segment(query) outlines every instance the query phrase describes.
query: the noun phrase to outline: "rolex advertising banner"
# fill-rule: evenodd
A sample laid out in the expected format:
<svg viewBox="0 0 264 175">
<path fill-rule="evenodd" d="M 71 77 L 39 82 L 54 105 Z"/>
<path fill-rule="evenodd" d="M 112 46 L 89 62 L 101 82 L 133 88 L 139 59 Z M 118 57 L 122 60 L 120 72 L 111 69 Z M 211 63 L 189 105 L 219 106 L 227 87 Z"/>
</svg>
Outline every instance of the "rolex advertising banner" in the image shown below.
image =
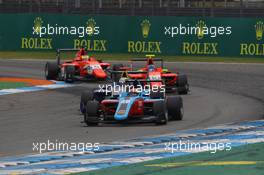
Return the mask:
<svg viewBox="0 0 264 175">
<path fill-rule="evenodd" d="M 4 51 L 8 50 L 12 51 L 19 50 L 29 51 L 40 50 L 55 50 L 59 48 L 75 48 L 84 47 L 91 52 L 122 53 L 132 53 L 147 54 L 149 53 L 158 55 L 162 54 L 166 55 L 189 56 L 231 56 L 238 57 L 243 56 L 247 57 L 251 56 L 258 57 L 264 56 L 264 19 L 236 18 L 174 17 L 168 17 L 124 16 L 99 16 L 77 15 L 43 14 L 0 14 L 0 20 L 1 24 L 0 33 L 0 50 Z"/>
</svg>

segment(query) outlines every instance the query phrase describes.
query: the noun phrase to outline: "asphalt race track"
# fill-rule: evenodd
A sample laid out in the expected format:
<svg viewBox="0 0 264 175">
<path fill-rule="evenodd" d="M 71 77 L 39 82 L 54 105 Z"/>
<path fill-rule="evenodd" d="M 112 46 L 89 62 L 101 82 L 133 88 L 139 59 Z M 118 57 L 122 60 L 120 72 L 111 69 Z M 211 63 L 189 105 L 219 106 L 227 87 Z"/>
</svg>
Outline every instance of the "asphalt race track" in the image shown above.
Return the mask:
<svg viewBox="0 0 264 175">
<path fill-rule="evenodd" d="M 198 128 L 224 123 L 263 118 L 264 110 L 263 106 L 264 102 L 264 64 L 233 64 L 211 63 L 167 63 L 165 64 L 171 71 L 177 71 L 186 73 L 189 77 L 189 82 L 191 86 L 191 94 L 183 96 L 184 100 L 185 115 L 183 121 L 176 121 L 164 126 L 156 126 L 152 124 L 145 124 L 123 125 L 118 124 L 110 125 L 104 125 L 96 127 L 87 127 L 82 122 L 82 116 L 78 110 L 81 92 L 85 89 L 98 86 L 94 83 L 77 83 L 76 87 L 61 89 L 8 95 L 0 96 L 0 156 L 14 155 L 28 153 L 32 152 L 32 142 L 45 142 L 49 139 L 53 141 L 57 140 L 63 142 L 104 142 L 124 140 L 143 136 L 168 133 L 183 129 Z M 44 79 L 44 67 L 45 61 L 33 60 L 8 60 L 0 59 L 0 76 L 7 77 L 26 77 Z"/>
</svg>

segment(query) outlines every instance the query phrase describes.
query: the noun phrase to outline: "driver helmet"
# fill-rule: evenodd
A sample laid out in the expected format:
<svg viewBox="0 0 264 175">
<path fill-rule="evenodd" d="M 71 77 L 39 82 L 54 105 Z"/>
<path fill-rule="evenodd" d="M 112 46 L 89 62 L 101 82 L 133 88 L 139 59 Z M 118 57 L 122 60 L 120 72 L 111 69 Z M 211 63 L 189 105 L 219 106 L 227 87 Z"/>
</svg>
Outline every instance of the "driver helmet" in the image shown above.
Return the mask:
<svg viewBox="0 0 264 175">
<path fill-rule="evenodd" d="M 153 65 L 148 65 L 148 70 L 149 72 L 153 72 L 155 70 L 155 66 L 152 64 Z"/>
<path fill-rule="evenodd" d="M 119 84 L 121 85 L 126 83 L 126 79 L 127 80 L 129 79 L 125 77 L 121 77 L 119 80 Z"/>
<path fill-rule="evenodd" d="M 76 59 L 74 60 L 78 61 L 82 61 L 82 56 L 86 54 L 86 52 L 84 48 L 81 48 L 76 54 Z"/>
</svg>

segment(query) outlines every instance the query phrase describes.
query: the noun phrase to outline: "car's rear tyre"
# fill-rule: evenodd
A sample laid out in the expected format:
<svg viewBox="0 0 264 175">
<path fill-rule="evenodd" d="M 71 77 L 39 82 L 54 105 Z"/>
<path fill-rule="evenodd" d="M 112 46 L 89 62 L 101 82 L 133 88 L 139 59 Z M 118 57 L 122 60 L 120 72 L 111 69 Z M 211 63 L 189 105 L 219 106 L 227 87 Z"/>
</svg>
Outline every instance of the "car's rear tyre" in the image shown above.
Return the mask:
<svg viewBox="0 0 264 175">
<path fill-rule="evenodd" d="M 65 67 L 64 74 L 64 81 L 68 83 L 73 83 L 74 82 L 75 68 L 74 66 L 70 65 L 69 65 Z"/>
<path fill-rule="evenodd" d="M 84 114 L 84 121 L 87 125 L 88 126 L 94 126 L 98 125 L 98 114 L 99 106 L 99 102 L 95 101 L 87 101 L 86 108 L 86 112 Z"/>
<path fill-rule="evenodd" d="M 189 86 L 188 82 L 187 75 L 179 75 L 178 77 L 178 81 L 177 85 L 178 93 L 181 94 L 187 94 L 189 91 Z"/>
<path fill-rule="evenodd" d="M 93 99 L 93 92 L 89 91 L 84 91 L 83 93 L 82 91 L 80 105 L 80 110 L 83 115 L 86 111 L 87 100 L 88 101 L 94 100 Z"/>
<path fill-rule="evenodd" d="M 154 116 L 158 117 L 156 119 L 156 124 L 159 125 L 163 125 L 167 124 L 168 120 L 168 114 L 166 108 L 165 102 L 163 101 L 157 101 L 153 103 L 153 112 Z"/>
<path fill-rule="evenodd" d="M 58 76 L 59 71 L 59 67 L 58 67 L 57 63 L 53 62 L 47 62 L 45 66 L 45 76 L 47 80 L 56 80 Z"/>
<path fill-rule="evenodd" d="M 184 111 L 182 98 L 178 96 L 171 96 L 167 97 L 167 106 L 168 114 L 171 120 L 181 120 L 183 119 Z"/>
</svg>

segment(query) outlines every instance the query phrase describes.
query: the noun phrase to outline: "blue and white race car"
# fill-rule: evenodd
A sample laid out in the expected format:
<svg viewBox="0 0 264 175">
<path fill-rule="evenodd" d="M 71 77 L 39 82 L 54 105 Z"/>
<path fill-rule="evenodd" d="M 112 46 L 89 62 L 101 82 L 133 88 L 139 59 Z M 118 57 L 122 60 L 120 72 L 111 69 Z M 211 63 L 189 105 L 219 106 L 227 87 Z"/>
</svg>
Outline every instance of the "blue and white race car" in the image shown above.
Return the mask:
<svg viewBox="0 0 264 175">
<path fill-rule="evenodd" d="M 125 122 L 153 122 L 159 125 L 166 124 L 170 120 L 182 120 L 184 112 L 183 107 L 183 102 L 181 96 L 166 96 L 165 92 L 158 90 L 154 92 L 152 89 L 142 89 L 142 87 L 146 87 L 146 85 L 154 81 L 138 80 L 127 80 L 124 84 L 128 85 L 125 90 L 119 92 L 115 92 L 107 90 L 98 89 L 93 91 L 94 92 L 88 91 L 83 92 L 81 99 L 81 110 L 84 116 L 84 122 L 89 126 L 94 125 L 98 125 L 98 123 Z M 128 89 L 132 86 L 135 88 Z M 140 87 L 140 90 L 136 89 L 136 88 Z"/>
</svg>

